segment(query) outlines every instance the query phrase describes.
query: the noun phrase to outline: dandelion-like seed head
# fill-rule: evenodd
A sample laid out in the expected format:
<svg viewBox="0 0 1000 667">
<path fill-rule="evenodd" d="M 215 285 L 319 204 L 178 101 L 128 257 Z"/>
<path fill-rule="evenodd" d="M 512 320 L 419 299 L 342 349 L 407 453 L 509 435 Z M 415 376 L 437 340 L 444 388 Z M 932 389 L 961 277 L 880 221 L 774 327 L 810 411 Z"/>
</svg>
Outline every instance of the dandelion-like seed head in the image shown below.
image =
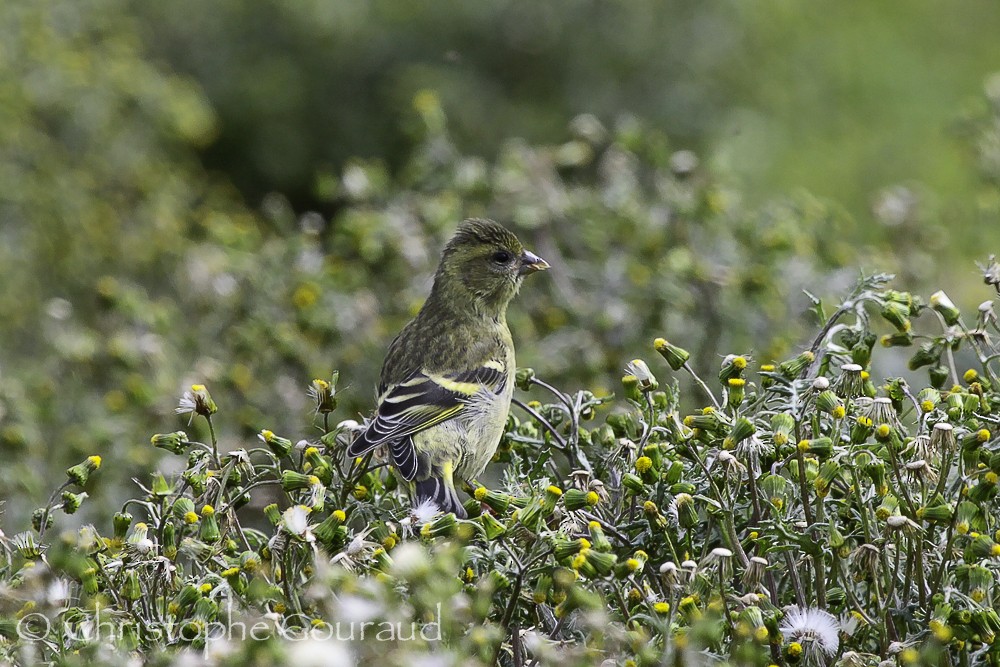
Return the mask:
<svg viewBox="0 0 1000 667">
<path fill-rule="evenodd" d="M 835 655 L 839 647 L 839 635 L 840 627 L 836 618 L 826 611 L 816 608 L 802 608 L 795 606 L 787 612 L 779 629 L 787 643 L 797 642 L 802 645 L 804 652 L 808 655 L 812 654 L 818 657 L 820 653 L 828 657 Z"/>
<path fill-rule="evenodd" d="M 426 523 L 434 519 L 441 511 L 437 504 L 433 500 L 425 499 L 412 508 L 412 513 L 413 521 L 417 525 Z"/>
</svg>

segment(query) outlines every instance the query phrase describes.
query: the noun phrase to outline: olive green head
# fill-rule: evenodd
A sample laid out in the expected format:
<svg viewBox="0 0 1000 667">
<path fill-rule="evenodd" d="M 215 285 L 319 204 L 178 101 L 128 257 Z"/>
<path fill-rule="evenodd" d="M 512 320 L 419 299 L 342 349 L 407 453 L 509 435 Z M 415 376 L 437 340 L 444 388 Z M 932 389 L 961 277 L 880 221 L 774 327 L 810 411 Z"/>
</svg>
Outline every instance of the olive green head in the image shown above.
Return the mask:
<svg viewBox="0 0 1000 667">
<path fill-rule="evenodd" d="M 435 292 L 448 291 L 447 298 L 460 299 L 474 304 L 477 309 L 492 313 L 498 310 L 502 311 L 517 292 L 524 277 L 531 273 L 549 268 L 549 264 L 533 253 L 525 249 L 514 234 L 496 222 L 484 219 L 470 219 L 461 223 L 454 235 L 445 247 L 435 279 Z"/>
</svg>

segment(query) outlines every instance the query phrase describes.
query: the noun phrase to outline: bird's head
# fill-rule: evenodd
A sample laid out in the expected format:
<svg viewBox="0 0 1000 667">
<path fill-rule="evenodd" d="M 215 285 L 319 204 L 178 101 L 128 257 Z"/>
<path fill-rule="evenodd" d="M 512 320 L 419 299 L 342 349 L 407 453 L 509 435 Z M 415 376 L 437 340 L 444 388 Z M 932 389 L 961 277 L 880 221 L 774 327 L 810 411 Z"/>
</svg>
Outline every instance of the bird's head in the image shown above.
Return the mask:
<svg viewBox="0 0 1000 667">
<path fill-rule="evenodd" d="M 502 314 L 509 302 L 517 292 L 524 277 L 529 274 L 549 268 L 549 264 L 533 253 L 525 249 L 514 234 L 493 220 L 470 219 L 461 223 L 444 250 L 435 280 L 435 291 L 445 291 L 441 296 L 473 303 L 477 310 L 492 315 Z"/>
</svg>

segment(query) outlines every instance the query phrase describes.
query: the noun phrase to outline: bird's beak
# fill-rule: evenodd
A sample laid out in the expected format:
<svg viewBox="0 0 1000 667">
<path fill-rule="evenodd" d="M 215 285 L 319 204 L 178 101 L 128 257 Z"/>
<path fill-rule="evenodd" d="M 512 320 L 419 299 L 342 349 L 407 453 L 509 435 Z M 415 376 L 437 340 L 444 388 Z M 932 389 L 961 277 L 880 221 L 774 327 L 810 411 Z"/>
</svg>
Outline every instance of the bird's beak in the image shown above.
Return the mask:
<svg viewBox="0 0 1000 667">
<path fill-rule="evenodd" d="M 546 261 L 529 251 L 525 250 L 521 257 L 521 265 L 519 271 L 519 275 L 525 275 L 539 271 L 549 270 L 550 266 Z"/>
</svg>

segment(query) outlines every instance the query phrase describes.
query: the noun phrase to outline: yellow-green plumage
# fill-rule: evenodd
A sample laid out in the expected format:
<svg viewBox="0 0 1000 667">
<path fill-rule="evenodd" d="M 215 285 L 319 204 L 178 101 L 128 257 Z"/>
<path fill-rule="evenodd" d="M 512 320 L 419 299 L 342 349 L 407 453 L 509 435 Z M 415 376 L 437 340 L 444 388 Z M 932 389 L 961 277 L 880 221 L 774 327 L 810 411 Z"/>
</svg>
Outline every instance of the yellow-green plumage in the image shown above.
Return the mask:
<svg viewBox="0 0 1000 667">
<path fill-rule="evenodd" d="M 515 366 L 513 341 L 506 322 L 506 310 L 526 274 L 548 268 L 548 264 L 524 248 L 515 236 L 495 221 L 475 219 L 463 222 L 443 252 L 430 295 L 418 315 L 408 323 L 390 345 L 381 373 L 376 416 L 348 450 L 349 456 L 358 456 L 385 444 L 397 474 L 408 483 L 414 503 L 432 499 L 442 510 L 465 515 L 455 489 L 455 477 L 468 479 L 480 474 L 495 452 L 507 418 L 513 390 Z"/>
</svg>

